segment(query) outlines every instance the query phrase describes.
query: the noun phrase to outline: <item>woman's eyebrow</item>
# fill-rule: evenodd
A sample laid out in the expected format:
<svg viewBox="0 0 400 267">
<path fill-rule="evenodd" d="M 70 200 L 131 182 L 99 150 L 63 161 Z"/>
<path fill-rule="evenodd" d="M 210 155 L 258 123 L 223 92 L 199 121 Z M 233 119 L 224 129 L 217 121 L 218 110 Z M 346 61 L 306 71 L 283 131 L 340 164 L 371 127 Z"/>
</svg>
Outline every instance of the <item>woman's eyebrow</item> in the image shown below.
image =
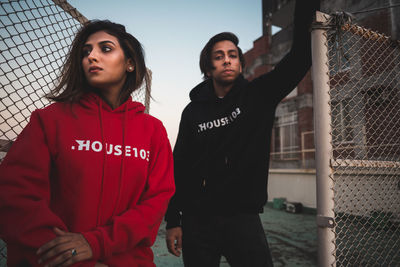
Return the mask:
<svg viewBox="0 0 400 267">
<path fill-rule="evenodd" d="M 113 44 L 115 47 L 115 43 L 109 40 L 104 40 L 106 41 L 102 41 L 97 44 L 100 44 L 101 45 L 109 43 Z M 90 47 L 93 45 L 89 43 L 86 43 L 85 42 L 84 47 Z"/>
<path fill-rule="evenodd" d="M 115 43 L 109 40 L 107 40 L 99 42 L 99 44 L 103 44 L 110 43 L 114 45 L 115 47 Z"/>
</svg>

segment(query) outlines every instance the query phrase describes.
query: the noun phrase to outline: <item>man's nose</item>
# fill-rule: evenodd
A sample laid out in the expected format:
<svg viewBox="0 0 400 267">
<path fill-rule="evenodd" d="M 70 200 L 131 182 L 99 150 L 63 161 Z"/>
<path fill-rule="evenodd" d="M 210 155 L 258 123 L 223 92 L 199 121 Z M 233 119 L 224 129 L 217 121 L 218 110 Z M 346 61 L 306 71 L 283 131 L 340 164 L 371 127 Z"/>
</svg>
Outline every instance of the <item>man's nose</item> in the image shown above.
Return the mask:
<svg viewBox="0 0 400 267">
<path fill-rule="evenodd" d="M 231 64 L 231 60 L 229 56 L 228 56 L 224 58 L 224 64 L 226 65 Z"/>
</svg>

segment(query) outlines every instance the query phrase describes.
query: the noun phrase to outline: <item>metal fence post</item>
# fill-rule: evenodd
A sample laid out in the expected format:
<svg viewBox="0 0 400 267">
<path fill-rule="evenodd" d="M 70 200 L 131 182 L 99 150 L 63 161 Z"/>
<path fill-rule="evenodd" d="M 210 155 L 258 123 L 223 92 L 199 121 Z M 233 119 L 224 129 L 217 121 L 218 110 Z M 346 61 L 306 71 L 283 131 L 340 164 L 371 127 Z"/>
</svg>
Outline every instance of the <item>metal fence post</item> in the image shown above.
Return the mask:
<svg viewBox="0 0 400 267">
<path fill-rule="evenodd" d="M 313 86 L 314 108 L 314 120 L 315 134 L 317 185 L 317 214 L 318 236 L 318 266 L 336 266 L 335 252 L 335 236 L 332 230 L 334 226 L 334 198 L 332 172 L 330 161 L 332 153 L 331 136 L 331 129 L 329 83 L 328 52 L 326 30 L 318 25 L 324 25 L 328 16 L 320 12 L 317 12 L 316 19 L 311 36 L 312 36 L 312 72 Z"/>
</svg>

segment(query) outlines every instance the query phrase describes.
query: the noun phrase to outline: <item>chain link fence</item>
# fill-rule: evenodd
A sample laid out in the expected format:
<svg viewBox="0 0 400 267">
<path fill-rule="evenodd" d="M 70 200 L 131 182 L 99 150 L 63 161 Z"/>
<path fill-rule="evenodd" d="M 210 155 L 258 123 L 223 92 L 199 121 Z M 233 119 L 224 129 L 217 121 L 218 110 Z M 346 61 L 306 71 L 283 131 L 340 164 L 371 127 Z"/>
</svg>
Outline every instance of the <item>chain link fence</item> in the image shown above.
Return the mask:
<svg viewBox="0 0 400 267">
<path fill-rule="evenodd" d="M 0 162 L 10 145 L 28 122 L 31 112 L 36 109 L 44 107 L 51 103 L 43 96 L 53 87 L 76 32 L 87 19 L 74 8 L 64 0 L 45 0 L 35 1 L 31 0 L 13 1 L 2 1 L 0 3 L 0 31 L 1 35 L 0 46 L 1 50 L 0 59 L 1 82 L 0 101 Z M 144 87 L 134 92 L 133 98 L 146 105 L 146 112 L 149 112 L 149 97 L 146 93 Z"/>
<path fill-rule="evenodd" d="M 53 87 L 76 32 L 87 19 L 74 8 L 64 0 L 10 0 L 6 1 L 0 0 L 0 51 L 0 82 L 1 86 L 0 95 L 0 163 L 12 143 L 28 122 L 31 112 L 36 109 L 44 107 L 51 103 L 43 96 Z M 134 92 L 133 98 L 146 105 L 146 112 L 149 112 L 149 95 L 145 93 L 145 86 Z M 0 239 L 0 266 L 6 266 L 6 245 Z"/>
<path fill-rule="evenodd" d="M 400 266 L 400 42 L 373 31 L 354 25 L 346 15 L 325 16 L 325 21 L 317 26 L 323 33 L 325 54 L 328 71 L 324 73 L 327 77 L 325 85 L 328 101 L 315 104 L 327 106 L 324 111 L 328 114 L 328 131 L 326 155 L 328 160 L 321 160 L 329 174 L 318 177 L 318 183 L 325 183 L 330 191 L 324 196 L 326 200 L 318 201 L 317 205 L 331 203 L 326 214 L 319 214 L 320 222 L 319 227 L 327 229 L 329 237 L 324 242 L 331 242 L 324 247 L 330 251 L 320 254 L 333 256 L 333 261 L 320 261 L 321 266 Z M 316 138 L 321 140 L 325 137 L 319 137 L 316 130 Z M 314 90 L 321 90 L 316 85 Z"/>
</svg>

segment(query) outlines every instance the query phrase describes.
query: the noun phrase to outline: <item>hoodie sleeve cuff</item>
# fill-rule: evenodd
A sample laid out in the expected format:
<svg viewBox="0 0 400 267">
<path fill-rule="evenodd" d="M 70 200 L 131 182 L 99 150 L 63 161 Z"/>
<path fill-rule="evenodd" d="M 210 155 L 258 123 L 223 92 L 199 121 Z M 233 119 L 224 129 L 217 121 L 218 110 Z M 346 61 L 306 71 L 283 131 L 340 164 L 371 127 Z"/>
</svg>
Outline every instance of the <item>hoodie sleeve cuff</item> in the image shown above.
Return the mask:
<svg viewBox="0 0 400 267">
<path fill-rule="evenodd" d="M 181 227 L 181 224 L 178 222 L 167 222 L 166 227 L 166 229 L 169 229 L 177 227 Z"/>
<path fill-rule="evenodd" d="M 98 235 L 96 235 L 96 233 L 92 231 L 93 232 L 88 232 L 82 233 L 85 238 L 91 247 L 93 256 L 92 255 L 92 260 L 97 260 L 101 258 L 101 250 L 100 241 Z"/>
<path fill-rule="evenodd" d="M 165 217 L 166 225 L 166 229 L 168 229 L 176 227 L 181 227 L 182 225 L 181 220 L 182 222 L 182 217 L 180 213 L 178 212 L 168 212 Z"/>
</svg>

